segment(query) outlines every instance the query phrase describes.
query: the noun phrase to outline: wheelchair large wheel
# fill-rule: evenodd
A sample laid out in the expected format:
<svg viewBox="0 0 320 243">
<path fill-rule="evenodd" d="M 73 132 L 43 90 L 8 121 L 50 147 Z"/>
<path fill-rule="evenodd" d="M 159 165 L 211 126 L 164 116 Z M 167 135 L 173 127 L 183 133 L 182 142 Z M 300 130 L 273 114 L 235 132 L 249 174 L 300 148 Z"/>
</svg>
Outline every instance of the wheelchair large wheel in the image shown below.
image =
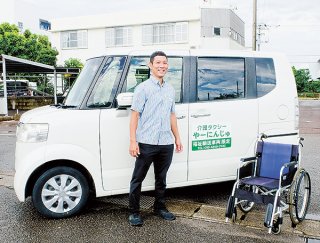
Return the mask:
<svg viewBox="0 0 320 243">
<path fill-rule="evenodd" d="M 296 225 L 300 222 L 304 220 L 307 213 L 310 202 L 311 188 L 311 182 L 310 178 L 309 173 L 304 170 L 306 169 L 301 168 L 300 167 L 295 174 L 290 190 L 290 195 L 289 210 L 290 216 L 292 223 Z"/>
<path fill-rule="evenodd" d="M 243 213 L 247 213 L 252 210 L 253 206 L 254 206 L 254 202 L 251 202 L 247 200 L 241 200 L 237 205 L 239 208 Z M 242 185 L 244 186 L 240 187 L 242 190 L 253 191 L 255 190 L 254 186 L 246 185 Z"/>
</svg>

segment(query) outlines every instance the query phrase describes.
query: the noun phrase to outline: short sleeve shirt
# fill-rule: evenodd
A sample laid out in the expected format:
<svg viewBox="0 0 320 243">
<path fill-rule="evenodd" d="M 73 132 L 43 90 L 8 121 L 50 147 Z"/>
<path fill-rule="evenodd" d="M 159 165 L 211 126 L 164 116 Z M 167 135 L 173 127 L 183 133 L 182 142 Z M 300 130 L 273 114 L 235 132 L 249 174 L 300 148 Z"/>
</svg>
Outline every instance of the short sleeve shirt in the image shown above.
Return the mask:
<svg viewBox="0 0 320 243">
<path fill-rule="evenodd" d="M 175 92 L 173 87 L 168 83 L 164 81 L 162 85 L 160 83 L 157 79 L 151 76 L 151 78 L 138 85 L 135 89 L 133 97 L 133 102 L 131 108 L 133 110 L 139 112 L 139 116 L 138 125 L 136 133 L 136 142 L 154 145 L 166 145 L 174 143 L 174 138 L 171 129 L 171 122 L 170 118 L 171 114 L 175 112 Z"/>
</svg>

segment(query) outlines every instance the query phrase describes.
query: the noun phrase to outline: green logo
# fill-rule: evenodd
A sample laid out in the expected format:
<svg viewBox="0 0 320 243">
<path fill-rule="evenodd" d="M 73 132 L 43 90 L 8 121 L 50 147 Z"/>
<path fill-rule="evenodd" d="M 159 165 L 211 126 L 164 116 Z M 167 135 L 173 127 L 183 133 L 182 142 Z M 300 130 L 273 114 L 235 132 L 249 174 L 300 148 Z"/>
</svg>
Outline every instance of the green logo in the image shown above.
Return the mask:
<svg viewBox="0 0 320 243">
<path fill-rule="evenodd" d="M 204 150 L 215 149 L 223 148 L 227 148 L 231 147 L 231 138 L 221 138 L 219 139 L 214 139 L 200 140 L 192 141 L 192 151 Z"/>
</svg>

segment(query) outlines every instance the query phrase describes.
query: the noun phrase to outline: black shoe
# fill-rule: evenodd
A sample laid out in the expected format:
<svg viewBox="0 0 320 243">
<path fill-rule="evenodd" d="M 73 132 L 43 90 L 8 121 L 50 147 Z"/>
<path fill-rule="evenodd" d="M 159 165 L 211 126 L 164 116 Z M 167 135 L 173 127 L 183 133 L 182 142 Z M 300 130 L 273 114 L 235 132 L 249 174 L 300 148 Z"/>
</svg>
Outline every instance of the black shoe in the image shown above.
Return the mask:
<svg viewBox="0 0 320 243">
<path fill-rule="evenodd" d="M 131 226 L 141 226 L 143 225 L 143 221 L 141 215 L 138 213 L 132 213 L 134 214 L 130 214 L 129 217 L 129 222 Z"/>
<path fill-rule="evenodd" d="M 159 210 L 154 210 L 154 213 L 162 218 L 166 220 L 171 221 L 176 219 L 175 215 L 170 212 L 166 209 L 157 209 Z"/>
</svg>

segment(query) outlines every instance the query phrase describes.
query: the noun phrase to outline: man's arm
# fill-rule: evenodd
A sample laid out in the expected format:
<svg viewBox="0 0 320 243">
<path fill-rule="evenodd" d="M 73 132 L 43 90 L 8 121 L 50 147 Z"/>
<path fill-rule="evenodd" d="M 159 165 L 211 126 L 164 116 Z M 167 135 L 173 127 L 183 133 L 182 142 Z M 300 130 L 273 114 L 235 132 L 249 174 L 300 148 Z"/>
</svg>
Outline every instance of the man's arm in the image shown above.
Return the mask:
<svg viewBox="0 0 320 243">
<path fill-rule="evenodd" d="M 130 155 L 137 158 L 140 153 L 138 144 L 136 140 L 136 132 L 138 124 L 139 114 L 139 112 L 132 110 L 130 122 L 130 144 L 129 151 Z"/>
<path fill-rule="evenodd" d="M 179 152 L 181 152 L 183 149 L 183 145 L 182 145 L 178 129 L 177 123 L 177 119 L 175 113 L 171 113 L 170 119 L 171 123 L 171 129 L 173 134 L 175 138 L 176 151 Z"/>
</svg>

